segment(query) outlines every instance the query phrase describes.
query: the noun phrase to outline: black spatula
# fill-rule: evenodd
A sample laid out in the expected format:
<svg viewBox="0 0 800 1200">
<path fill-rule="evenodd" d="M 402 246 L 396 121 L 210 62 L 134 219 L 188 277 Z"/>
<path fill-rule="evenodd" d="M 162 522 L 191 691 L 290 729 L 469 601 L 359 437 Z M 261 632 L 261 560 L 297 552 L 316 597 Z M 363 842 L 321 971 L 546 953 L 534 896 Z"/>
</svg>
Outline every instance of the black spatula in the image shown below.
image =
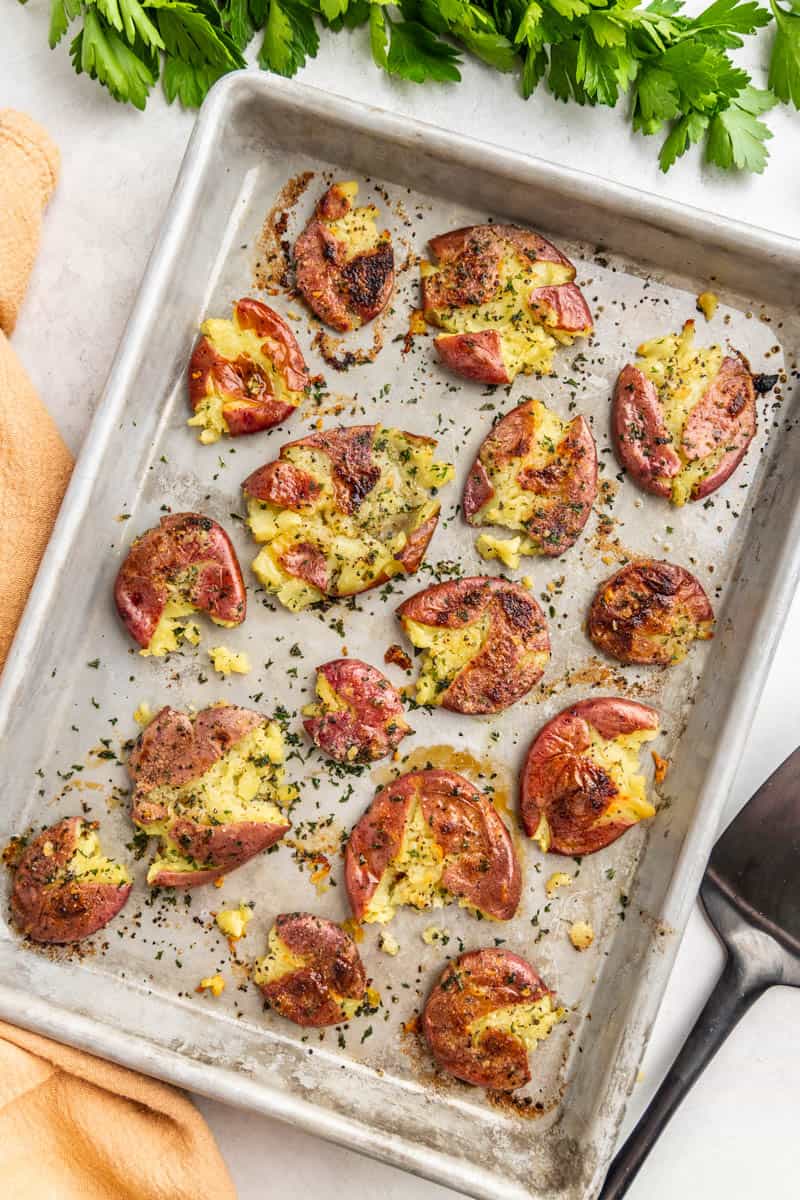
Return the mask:
<svg viewBox="0 0 800 1200">
<path fill-rule="evenodd" d="M 701 897 L 707 913 L 729 953 L 721 978 L 655 1097 L 612 1164 L 598 1200 L 617 1200 L 624 1196 L 668 1119 L 743 1015 L 762 993 L 775 984 L 800 986 L 800 748 L 764 783 L 716 843 L 701 888 Z"/>
</svg>

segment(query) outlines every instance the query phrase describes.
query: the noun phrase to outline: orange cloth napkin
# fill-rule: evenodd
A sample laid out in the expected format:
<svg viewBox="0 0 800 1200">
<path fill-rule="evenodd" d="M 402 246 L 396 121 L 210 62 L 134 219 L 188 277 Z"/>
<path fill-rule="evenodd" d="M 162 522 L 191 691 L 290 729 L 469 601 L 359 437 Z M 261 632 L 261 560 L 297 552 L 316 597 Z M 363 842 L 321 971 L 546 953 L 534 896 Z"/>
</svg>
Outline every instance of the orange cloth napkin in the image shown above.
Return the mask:
<svg viewBox="0 0 800 1200">
<path fill-rule="evenodd" d="M 235 1200 L 235 1190 L 212 1135 L 198 1111 L 178 1091 L 87 1054 L 0 1022 L 0 1195 L 15 1200 Z M 6 337 L 14 327 L 38 245 L 42 213 L 56 184 L 59 152 L 43 129 L 23 114 L 0 109 L 0 669 L 4 661 L 70 475 L 73 460 Z"/>
</svg>

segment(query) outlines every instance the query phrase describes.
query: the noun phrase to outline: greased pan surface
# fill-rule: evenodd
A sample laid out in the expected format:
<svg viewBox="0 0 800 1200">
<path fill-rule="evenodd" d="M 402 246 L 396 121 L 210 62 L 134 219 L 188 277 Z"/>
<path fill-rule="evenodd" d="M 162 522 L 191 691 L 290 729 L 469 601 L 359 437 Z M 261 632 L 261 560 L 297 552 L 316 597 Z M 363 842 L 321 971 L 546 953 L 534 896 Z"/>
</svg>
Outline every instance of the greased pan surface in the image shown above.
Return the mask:
<svg viewBox="0 0 800 1200">
<path fill-rule="evenodd" d="M 272 712 L 280 705 L 292 742 L 286 775 L 302 787 L 289 838 L 214 887 L 152 899 L 144 882 L 148 856 L 134 864 L 136 888 L 124 912 L 80 955 L 26 948 L 7 922 L 7 879 L 0 930 L 0 1015 L 162 1078 L 273 1115 L 476 1196 L 581 1200 L 596 1194 L 702 872 L 798 573 L 800 454 L 791 412 L 797 371 L 800 245 L 378 112 L 287 82 L 245 72 L 215 86 L 199 118 L 160 237 L 3 677 L 0 698 L 0 839 L 82 809 L 101 819 L 107 851 L 131 862 L 123 744 L 138 732 L 132 714 L 141 702 L 202 707 L 220 698 Z M 516 831 L 516 776 L 533 732 L 573 699 L 630 694 L 662 710 L 665 733 L 654 745 L 671 763 L 656 818 L 580 864 L 546 857 L 515 833 L 525 877 L 517 919 L 498 927 L 452 907 L 426 914 L 402 909 L 390 927 L 402 948 L 395 959 L 378 951 L 378 927 L 368 926 L 359 947 L 383 1004 L 342 1031 L 304 1032 L 268 1012 L 213 925 L 212 912 L 246 899 L 256 906 L 239 958 L 256 958 L 277 912 L 307 909 L 339 921 L 347 917 L 340 842 L 391 771 L 432 762 L 461 771 L 486 791 Z M 466 472 L 494 418 L 528 396 L 540 397 L 563 417 L 580 410 L 590 419 L 603 466 L 601 497 L 580 541 L 559 560 L 525 562 L 549 619 L 554 658 L 529 697 L 495 718 L 411 711 L 401 762 L 346 775 L 330 769 L 301 732 L 300 708 L 310 700 L 316 665 L 348 652 L 407 682 L 398 668 L 382 666 L 385 648 L 404 641 L 393 614 L 397 603 L 438 576 L 496 572 L 474 554 L 474 534 L 455 511 Z M 441 492 L 442 517 L 420 574 L 323 611 L 293 615 L 264 604 L 248 566 L 256 551 L 243 523 L 239 487 L 246 475 L 321 420 L 324 426 L 378 421 L 439 438 L 439 455 L 457 463 L 456 481 Z M 440 371 L 428 336 L 417 337 L 403 354 L 409 311 L 418 304 L 416 266 L 432 234 L 492 217 L 519 220 L 552 237 L 574 262 L 597 321 L 594 341 L 558 352 L 555 377 L 490 392 Z M 738 473 L 707 503 L 675 510 L 619 478 L 609 439 L 609 399 L 616 374 L 641 341 L 693 317 L 700 341 L 731 339 L 759 370 L 787 372 L 779 394 L 760 400 L 759 433 Z M 400 271 L 377 359 L 338 374 L 311 347 L 313 328 L 298 300 L 253 291 L 253 271 L 266 271 L 258 234 L 282 187 L 306 172 L 315 173 L 290 211 L 286 238 L 295 237 L 328 180 L 356 179 L 393 234 Z M 495 941 L 533 961 L 569 1015 L 532 1057 L 534 1082 L 501 1108 L 484 1093 L 438 1076 L 414 1031 L 414 1017 L 449 954 Z M 114 575 L 133 535 L 156 523 L 164 508 L 207 512 L 230 532 L 245 571 L 251 611 L 237 631 L 204 630 L 200 648 L 164 661 L 139 658 L 116 619 L 111 598 Z M 249 438 L 202 447 L 186 427 L 185 365 L 199 324 L 244 294 L 260 295 L 291 320 L 312 369 L 327 380 L 283 427 Z M 595 587 L 631 552 L 669 558 L 696 572 L 718 610 L 718 635 L 667 674 L 598 660 L 581 627 Z M 220 680 L 205 651 L 220 642 L 249 653 L 254 672 Z M 575 918 L 592 922 L 596 941 L 583 955 L 572 949 L 566 931 Z M 695 296 L 712 285 L 722 302 L 712 324 L 695 314 Z M 194 992 L 199 980 L 220 968 L 229 984 L 217 1000 Z M 544 881 L 562 867 L 574 883 L 548 901 Z M 450 939 L 429 946 L 420 935 L 432 923 Z M 345 345 L 369 345 L 370 327 Z"/>
</svg>

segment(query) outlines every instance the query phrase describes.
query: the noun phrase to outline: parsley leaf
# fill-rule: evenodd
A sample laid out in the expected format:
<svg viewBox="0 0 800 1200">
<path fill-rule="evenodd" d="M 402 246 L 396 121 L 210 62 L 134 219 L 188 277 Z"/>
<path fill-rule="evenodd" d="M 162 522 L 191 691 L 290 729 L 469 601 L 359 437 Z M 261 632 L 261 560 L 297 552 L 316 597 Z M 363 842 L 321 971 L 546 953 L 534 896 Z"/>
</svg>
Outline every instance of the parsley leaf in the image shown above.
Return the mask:
<svg viewBox="0 0 800 1200">
<path fill-rule="evenodd" d="M 770 89 L 784 103 L 791 103 L 800 110 L 800 10 L 788 12 L 777 4 L 774 0 L 770 0 L 772 10 L 777 26 L 773 48 L 768 81 Z"/>
<path fill-rule="evenodd" d="M 369 32 L 371 52 L 374 63 L 382 69 L 388 69 L 387 46 L 387 32 L 384 17 L 383 9 L 380 3 L 374 2 L 369 5 Z"/>
<path fill-rule="evenodd" d="M 78 74 L 84 72 L 107 88 L 115 100 L 131 103 L 140 110 L 144 109 L 150 88 L 154 85 L 156 77 L 154 68 L 136 54 L 112 27 L 106 24 L 96 8 L 92 7 L 85 11 L 83 28 L 73 41 L 70 48 L 73 65 Z"/>
<path fill-rule="evenodd" d="M 176 97 L 184 108 L 198 108 L 211 86 L 226 72 L 226 68 L 214 65 L 196 66 L 174 57 L 168 57 L 165 62 L 162 77 L 162 84 L 168 102 L 172 104 Z"/>
<path fill-rule="evenodd" d="M 773 107 L 775 99 L 772 93 L 747 87 L 724 109 L 714 116 L 709 127 L 706 155 L 706 160 L 724 169 L 737 168 L 759 173 L 763 172 L 768 158 L 768 151 L 764 143 L 774 136 L 767 126 L 757 119 L 759 115 Z"/>
<path fill-rule="evenodd" d="M 270 0 L 263 41 L 258 60 L 261 66 L 278 74 L 289 77 L 306 64 L 306 57 L 315 57 L 319 46 L 319 38 L 311 10 L 294 0 Z"/>
<path fill-rule="evenodd" d="M 663 172 L 667 172 L 677 159 L 685 153 L 691 145 L 697 143 L 705 136 L 709 122 L 708 114 L 694 111 L 687 114 L 678 121 L 671 131 L 662 146 L 659 157 L 660 168 Z"/>
<path fill-rule="evenodd" d="M 460 57 L 455 49 L 435 36 L 431 31 L 417 21 L 403 21 L 396 23 L 390 22 L 390 40 L 387 62 L 389 72 L 416 83 L 421 83 L 428 80 L 458 82 L 461 78 L 458 68 Z"/>
</svg>

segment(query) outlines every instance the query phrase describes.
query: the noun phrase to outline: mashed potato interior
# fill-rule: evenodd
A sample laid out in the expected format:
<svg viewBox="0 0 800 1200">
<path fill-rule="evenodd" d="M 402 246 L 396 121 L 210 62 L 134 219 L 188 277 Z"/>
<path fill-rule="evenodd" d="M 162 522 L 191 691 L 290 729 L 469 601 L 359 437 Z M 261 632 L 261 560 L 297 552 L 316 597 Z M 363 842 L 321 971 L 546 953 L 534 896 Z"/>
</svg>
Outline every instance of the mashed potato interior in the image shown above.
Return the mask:
<svg viewBox="0 0 800 1200">
<path fill-rule="evenodd" d="M 553 354 L 559 342 L 569 345 L 574 341 L 573 336 L 543 326 L 541 317 L 529 305 L 529 294 L 536 288 L 571 282 L 575 272 L 564 264 L 532 260 L 509 252 L 500 263 L 498 288 L 494 298 L 483 304 L 449 308 L 425 312 L 428 320 L 450 333 L 474 333 L 488 330 L 497 332 L 501 339 L 503 360 L 511 379 L 519 372 L 545 374 L 551 372 Z M 438 273 L 440 268 L 429 263 L 422 263 L 421 270 L 423 277 Z"/>
<path fill-rule="evenodd" d="M 83 824 L 75 849 L 66 866 L 66 873 L 84 882 L 92 882 L 121 886 L 131 882 L 131 876 L 126 866 L 109 858 L 102 853 L 99 838 L 96 831 Z"/>
<path fill-rule="evenodd" d="M 346 711 L 348 706 L 338 693 L 333 689 L 324 673 L 319 671 L 316 678 L 316 692 L 320 703 L 313 703 L 303 707 L 303 715 L 309 717 L 322 716 L 332 712 Z"/>
<path fill-rule="evenodd" d="M 151 639 L 147 646 L 139 651 L 140 655 L 160 657 L 179 650 L 184 641 L 196 646 L 200 640 L 200 630 L 195 621 L 185 619 L 198 611 L 193 605 L 176 594 L 168 600 Z"/>
<path fill-rule="evenodd" d="M 248 523 L 255 539 L 264 545 L 252 565 L 259 580 L 286 607 L 295 612 L 324 598 L 322 590 L 293 576 L 284 568 L 285 556 L 298 546 L 310 546 L 324 555 L 328 582 L 324 595 L 344 596 L 360 592 L 377 581 L 405 571 L 398 557 L 415 531 L 438 513 L 440 505 L 431 495 L 453 477 L 453 465 L 433 459 L 434 446 L 413 441 L 400 431 L 379 429 L 374 437 L 373 456 L 381 475 L 353 514 L 344 514 L 336 506 L 328 456 L 311 447 L 289 447 L 282 457 L 312 476 L 322 487 L 314 501 L 298 512 L 250 498 L 248 502 Z"/>
<path fill-rule="evenodd" d="M 698 348 L 694 344 L 695 326 L 692 320 L 686 322 L 680 333 L 657 338 L 644 343 L 638 347 L 636 365 L 655 385 L 663 410 L 664 420 L 671 438 L 672 446 L 684 464 L 680 473 L 672 479 L 671 498 L 676 505 L 682 505 L 689 499 L 695 486 L 715 469 L 725 452 L 725 447 L 720 447 L 709 456 L 701 461 L 689 462 L 685 456 L 682 443 L 684 425 L 691 412 L 709 388 L 721 368 L 723 353 L 719 345 Z"/>
<path fill-rule="evenodd" d="M 420 674 L 416 687 L 416 700 L 419 705 L 439 705 L 441 697 L 461 670 L 480 650 L 488 633 L 490 619 L 488 613 L 477 621 L 457 629 L 452 629 L 425 625 L 408 618 L 401 618 L 406 633 L 413 645 L 426 651 L 423 657 Z"/>
<path fill-rule="evenodd" d="M 494 1010 L 470 1024 L 467 1028 L 473 1045 L 477 1045 L 484 1034 L 490 1030 L 499 1030 L 508 1033 L 523 1042 L 528 1051 L 535 1049 L 537 1044 L 547 1038 L 556 1024 L 563 1019 L 565 1012 L 563 1008 L 554 1006 L 551 995 L 545 995 L 535 1002 L 519 1003 Z"/>
<path fill-rule="evenodd" d="M 325 223 L 335 238 L 345 244 L 347 261 L 374 250 L 380 241 L 388 240 L 388 233 L 379 234 L 376 225 L 376 221 L 380 214 L 380 210 L 372 204 L 352 209 L 341 218 Z M 358 184 L 354 182 L 346 182 L 335 185 L 341 191 L 353 206 L 358 193 Z"/>
<path fill-rule="evenodd" d="M 443 906 L 451 897 L 439 886 L 445 864 L 443 851 L 432 835 L 417 799 L 407 820 L 399 854 L 389 865 L 370 901 L 363 918 L 366 923 L 385 924 L 393 918 L 397 907 L 407 905 L 422 909 Z"/>
</svg>

